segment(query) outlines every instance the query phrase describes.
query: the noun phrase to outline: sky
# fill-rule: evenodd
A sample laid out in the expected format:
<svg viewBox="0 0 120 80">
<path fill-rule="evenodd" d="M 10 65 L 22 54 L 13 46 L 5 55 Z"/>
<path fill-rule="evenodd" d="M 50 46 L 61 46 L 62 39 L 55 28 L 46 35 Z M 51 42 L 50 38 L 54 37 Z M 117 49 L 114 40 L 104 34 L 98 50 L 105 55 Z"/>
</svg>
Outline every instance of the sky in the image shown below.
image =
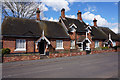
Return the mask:
<svg viewBox="0 0 120 80">
<path fill-rule="evenodd" d="M 77 19 L 77 13 L 79 9 L 82 13 L 82 18 L 84 22 L 92 26 L 93 24 L 93 19 L 96 18 L 97 20 L 97 25 L 99 26 L 108 27 L 114 31 L 116 33 L 118 33 L 118 0 L 111 0 L 108 2 L 90 2 L 90 0 L 84 1 L 86 2 L 81 2 L 80 0 L 77 2 L 74 0 L 42 0 L 42 9 L 43 11 L 40 16 L 42 20 L 57 21 L 58 21 L 58 20 L 61 15 L 61 9 L 64 8 L 65 8 L 65 16 L 68 17 Z"/>
<path fill-rule="evenodd" d="M 61 2 L 58 1 L 54 2 L 43 2 L 44 7 L 45 9 L 43 10 L 46 10 L 42 13 L 45 15 L 41 15 L 41 19 L 45 20 L 54 21 L 58 21 L 60 14 L 61 16 L 61 11 L 59 11 L 63 8 L 65 8 L 65 15 L 66 17 L 75 18 L 77 19 L 77 13 L 79 9 L 82 13 L 82 18 L 84 22 L 92 26 L 93 24 L 93 19 L 96 18 L 97 20 L 97 25 L 100 26 L 104 27 L 108 27 L 114 31 L 116 33 L 118 33 L 118 2 L 73 2 L 75 1 L 71 2 L 69 2 L 64 0 Z"/>
</svg>

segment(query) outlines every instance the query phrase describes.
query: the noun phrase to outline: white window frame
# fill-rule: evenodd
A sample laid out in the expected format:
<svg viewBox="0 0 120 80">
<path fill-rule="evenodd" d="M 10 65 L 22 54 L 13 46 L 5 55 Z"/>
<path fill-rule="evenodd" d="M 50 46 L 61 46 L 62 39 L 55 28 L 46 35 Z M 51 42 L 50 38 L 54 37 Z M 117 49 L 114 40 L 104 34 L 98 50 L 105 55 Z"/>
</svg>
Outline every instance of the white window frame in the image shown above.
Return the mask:
<svg viewBox="0 0 120 80">
<path fill-rule="evenodd" d="M 64 49 L 63 46 L 63 40 L 56 40 L 56 49 Z"/>
<path fill-rule="evenodd" d="M 90 50 L 90 43 L 86 43 L 86 49 L 84 50 Z"/>
<path fill-rule="evenodd" d="M 81 47 L 78 46 L 79 49 L 80 47 L 80 51 L 83 51 L 83 42 L 77 42 L 77 44 L 81 44 Z"/>
<path fill-rule="evenodd" d="M 96 40 L 95 43 L 95 48 L 99 47 L 99 41 Z M 97 46 L 96 44 L 97 41 Z"/>
<path fill-rule="evenodd" d="M 26 51 L 26 40 L 24 39 L 16 39 L 16 49 L 13 51 Z"/>
<path fill-rule="evenodd" d="M 116 46 L 116 43 L 117 42 L 113 41 L 113 47 Z"/>
<path fill-rule="evenodd" d="M 71 42 L 70 46 L 71 45 L 70 49 L 75 49 L 75 40 L 71 40 L 70 42 Z"/>
</svg>

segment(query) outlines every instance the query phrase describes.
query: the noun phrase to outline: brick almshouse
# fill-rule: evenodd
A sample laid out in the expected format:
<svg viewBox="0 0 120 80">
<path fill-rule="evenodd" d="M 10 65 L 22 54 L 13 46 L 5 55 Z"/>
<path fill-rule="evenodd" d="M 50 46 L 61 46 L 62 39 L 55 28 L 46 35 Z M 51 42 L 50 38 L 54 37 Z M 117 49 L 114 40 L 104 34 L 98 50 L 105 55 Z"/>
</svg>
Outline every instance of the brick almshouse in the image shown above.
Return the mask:
<svg viewBox="0 0 120 80">
<path fill-rule="evenodd" d="M 82 51 L 85 50 L 91 50 L 95 48 L 102 47 L 106 47 L 106 46 L 110 47 L 117 46 L 120 44 L 119 40 L 118 35 L 111 30 L 107 27 L 99 27 L 101 26 L 97 25 L 97 21 L 94 17 L 93 23 L 95 24 L 92 26 L 88 25 L 83 21 L 82 16 L 81 17 L 82 12 L 78 11 L 77 15 L 77 19 L 69 18 L 65 16 L 65 11 L 64 7 L 61 11 L 61 15 L 59 18 L 59 22 L 55 22 L 43 20 L 40 20 L 40 14 L 39 7 L 36 12 L 37 19 L 28 19 L 9 17 L 5 17 L 2 24 L 2 47 L 11 49 L 11 53 L 33 53 L 40 52 L 41 55 L 46 55 L 46 52 L 52 51 L 67 50 L 74 50 L 74 49 Z"/>
</svg>

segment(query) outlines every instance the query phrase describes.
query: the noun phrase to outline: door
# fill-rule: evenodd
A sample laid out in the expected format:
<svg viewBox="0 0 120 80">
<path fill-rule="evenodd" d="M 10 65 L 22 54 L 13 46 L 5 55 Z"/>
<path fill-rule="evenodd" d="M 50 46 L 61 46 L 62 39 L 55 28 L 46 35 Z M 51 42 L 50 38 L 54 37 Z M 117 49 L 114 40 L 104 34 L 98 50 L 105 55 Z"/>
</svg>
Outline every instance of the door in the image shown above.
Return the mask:
<svg viewBox="0 0 120 80">
<path fill-rule="evenodd" d="M 40 40 L 42 41 L 38 43 L 39 47 L 39 52 L 41 55 L 45 55 L 45 41 L 44 40 Z"/>
<path fill-rule="evenodd" d="M 86 50 L 86 44 L 87 43 L 83 42 L 83 50 Z"/>
</svg>

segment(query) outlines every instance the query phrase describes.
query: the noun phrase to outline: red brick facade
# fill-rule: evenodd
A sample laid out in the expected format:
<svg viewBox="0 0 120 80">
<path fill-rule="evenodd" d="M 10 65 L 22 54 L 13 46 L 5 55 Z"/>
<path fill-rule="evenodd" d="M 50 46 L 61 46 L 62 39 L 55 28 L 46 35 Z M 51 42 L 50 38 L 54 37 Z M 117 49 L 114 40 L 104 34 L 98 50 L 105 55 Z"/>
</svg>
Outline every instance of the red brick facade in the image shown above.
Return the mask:
<svg viewBox="0 0 120 80">
<path fill-rule="evenodd" d="M 56 40 L 63 40 L 63 46 L 64 50 L 70 50 L 70 40 L 68 39 L 50 39 L 50 42 L 53 48 L 55 49 L 56 47 Z"/>
<path fill-rule="evenodd" d="M 11 51 L 11 53 L 29 53 L 30 52 L 31 53 L 38 52 L 38 50 L 36 46 L 37 46 L 35 43 L 37 39 L 33 38 L 22 38 L 8 37 L 3 37 L 2 42 L 3 40 L 3 48 L 9 48 Z M 56 40 L 63 40 L 63 46 L 64 50 L 70 50 L 70 40 L 68 39 L 50 39 L 50 42 L 53 48 L 56 48 Z M 26 41 L 26 51 L 15 51 L 16 47 L 16 39 L 25 39 Z"/>
</svg>

